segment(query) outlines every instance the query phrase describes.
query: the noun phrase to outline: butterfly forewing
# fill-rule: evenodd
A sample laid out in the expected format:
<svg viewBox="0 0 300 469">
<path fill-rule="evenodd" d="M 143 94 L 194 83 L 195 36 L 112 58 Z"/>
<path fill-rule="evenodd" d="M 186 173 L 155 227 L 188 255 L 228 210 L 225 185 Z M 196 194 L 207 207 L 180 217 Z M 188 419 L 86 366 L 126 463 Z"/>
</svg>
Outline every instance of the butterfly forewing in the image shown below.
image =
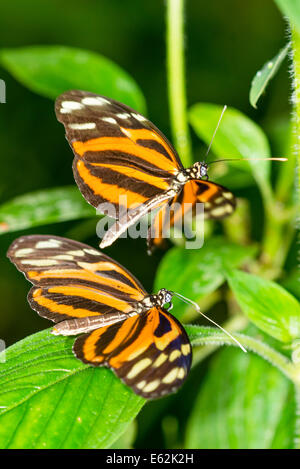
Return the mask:
<svg viewBox="0 0 300 469">
<path fill-rule="evenodd" d="M 40 315 L 56 322 L 72 318 L 79 318 L 120 311 L 126 313 L 132 310 L 132 304 L 144 298 L 146 292 L 140 284 L 127 270 L 104 254 L 82 243 L 54 236 L 33 236 L 20 237 L 11 246 L 8 253 L 10 259 L 34 286 L 30 291 L 28 298 L 31 305 Z"/>
<path fill-rule="evenodd" d="M 76 339 L 73 349 L 76 356 L 84 362 L 97 366 L 105 365 L 111 368 L 122 381 L 133 389 L 135 393 L 149 399 L 157 398 L 176 391 L 182 384 L 186 378 L 190 369 L 192 356 L 190 342 L 183 328 L 178 321 L 165 310 L 158 307 L 154 307 L 144 314 L 126 319 L 121 325 L 117 324 L 96 330 L 88 334 L 83 335 Z"/>
<path fill-rule="evenodd" d="M 73 90 L 60 96 L 56 102 L 56 113 L 58 120 L 64 124 L 67 138 L 75 155 L 73 166 L 74 176 L 80 190 L 87 201 L 97 208 L 102 204 L 109 202 L 115 209 L 115 218 L 119 218 L 119 212 L 121 208 L 131 209 L 143 204 L 150 199 L 167 190 L 174 176 L 183 167 L 174 149 L 168 141 L 152 123 L 132 109 L 120 103 L 105 97 L 82 91 Z"/>
</svg>

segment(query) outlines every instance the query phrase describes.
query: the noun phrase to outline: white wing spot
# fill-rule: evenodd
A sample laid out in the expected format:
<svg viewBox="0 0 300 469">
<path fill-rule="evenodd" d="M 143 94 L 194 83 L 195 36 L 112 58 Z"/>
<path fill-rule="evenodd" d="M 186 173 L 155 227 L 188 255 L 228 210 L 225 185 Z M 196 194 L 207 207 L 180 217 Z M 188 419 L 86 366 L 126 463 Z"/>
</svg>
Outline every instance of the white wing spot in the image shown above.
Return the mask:
<svg viewBox="0 0 300 469">
<path fill-rule="evenodd" d="M 134 378 L 141 372 L 150 365 L 151 365 L 152 362 L 150 358 L 145 358 L 139 361 L 134 365 L 133 366 L 130 371 L 127 375 L 127 378 L 130 379 Z"/>
<path fill-rule="evenodd" d="M 147 120 L 147 119 L 143 116 L 139 114 L 134 113 L 130 114 L 136 119 L 141 122 L 143 122 Z"/>
<path fill-rule="evenodd" d="M 212 211 L 211 209 L 211 214 L 214 216 L 219 217 L 217 216 L 222 216 L 226 213 L 227 209 L 224 208 L 224 206 L 220 207 L 218 207 L 213 209 Z"/>
<path fill-rule="evenodd" d="M 180 369 L 179 367 L 178 376 L 176 376 L 180 379 L 183 379 L 184 378 L 186 374 L 185 369 L 181 367 Z"/>
<path fill-rule="evenodd" d="M 62 108 L 68 110 L 78 110 L 83 108 L 82 104 L 78 102 L 74 101 L 63 101 L 62 104 Z"/>
<path fill-rule="evenodd" d="M 188 344 L 183 344 L 181 347 L 181 351 L 184 356 L 186 356 L 190 353 L 191 349 L 190 345 Z"/>
<path fill-rule="evenodd" d="M 178 373 L 180 369 L 177 367 L 175 368 L 174 368 L 162 379 L 163 383 L 168 384 L 169 384 L 176 380 L 178 376 Z"/>
<path fill-rule="evenodd" d="M 76 130 L 85 130 L 92 129 L 96 128 L 96 124 L 92 122 L 88 123 L 78 123 L 70 124 L 67 126 L 71 129 Z"/>
<path fill-rule="evenodd" d="M 149 383 L 141 389 L 143 389 L 143 392 L 152 392 L 159 387 L 160 383 L 160 380 L 158 379 Z"/>
<path fill-rule="evenodd" d="M 75 258 L 72 255 L 62 254 L 54 256 L 53 255 L 53 259 L 64 260 L 72 260 Z"/>
<path fill-rule="evenodd" d="M 221 196 L 217 198 L 213 201 L 217 204 L 221 204 L 224 200 L 225 199 Z"/>
<path fill-rule="evenodd" d="M 22 248 L 24 249 L 20 249 L 15 252 L 15 257 L 23 257 L 35 251 L 33 250 L 35 249 L 29 248 Z"/>
<path fill-rule="evenodd" d="M 130 114 L 126 113 L 118 113 L 120 114 L 116 114 L 116 118 L 117 117 L 121 119 L 127 119 L 131 117 Z"/>
<path fill-rule="evenodd" d="M 233 198 L 233 194 L 230 192 L 223 192 L 223 197 L 225 197 L 226 199 L 230 199 L 229 200 Z"/>
<path fill-rule="evenodd" d="M 231 213 L 233 211 L 233 207 L 231 205 L 227 204 L 224 208 L 226 212 Z"/>
<path fill-rule="evenodd" d="M 130 130 L 125 129 L 121 127 L 122 132 L 124 135 L 130 139 L 131 139 L 131 134 Z"/>
<path fill-rule="evenodd" d="M 74 256 L 84 256 L 85 254 L 83 250 L 74 250 L 72 251 L 68 251 L 67 254 Z"/>
<path fill-rule="evenodd" d="M 35 247 L 38 249 L 56 248 L 57 248 L 61 245 L 61 241 L 54 239 L 50 239 L 46 241 L 39 241 L 36 245 Z"/>
<path fill-rule="evenodd" d="M 100 254 L 99 252 L 93 249 L 85 248 L 84 251 L 89 254 L 94 255 L 95 255 L 99 256 Z"/>
<path fill-rule="evenodd" d="M 117 122 L 114 118 L 110 117 L 103 117 L 102 120 L 103 121 L 113 124 L 117 124 Z"/>
<path fill-rule="evenodd" d="M 140 382 L 135 386 L 139 389 L 144 389 L 142 388 L 146 385 L 146 381 L 144 380 Z"/>
<path fill-rule="evenodd" d="M 26 264 L 34 266 L 49 266 L 58 264 L 58 261 L 53 259 L 34 259 L 30 260 L 25 260 L 21 261 L 22 264 Z"/>
<path fill-rule="evenodd" d="M 154 360 L 153 367 L 156 368 L 160 366 L 167 360 L 168 356 L 166 354 L 162 353 L 161 353 L 155 361 Z"/>
<path fill-rule="evenodd" d="M 174 361 L 181 356 L 181 351 L 177 349 L 178 350 L 173 350 L 170 355 L 169 357 L 169 361 L 173 362 Z"/>
<path fill-rule="evenodd" d="M 97 106 L 102 106 L 108 104 L 110 104 L 110 101 L 106 99 L 99 96 L 100 97 L 85 97 L 81 100 L 82 104 L 86 105 Z"/>
</svg>

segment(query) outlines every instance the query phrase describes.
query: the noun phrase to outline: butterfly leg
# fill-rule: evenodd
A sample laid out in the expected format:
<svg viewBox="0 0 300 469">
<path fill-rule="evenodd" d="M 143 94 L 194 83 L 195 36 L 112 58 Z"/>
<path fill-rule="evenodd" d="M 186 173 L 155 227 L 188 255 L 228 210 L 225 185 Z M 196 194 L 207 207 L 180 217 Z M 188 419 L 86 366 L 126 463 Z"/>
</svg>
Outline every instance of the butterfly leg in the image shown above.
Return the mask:
<svg viewBox="0 0 300 469">
<path fill-rule="evenodd" d="M 160 205 L 164 201 L 174 197 L 177 192 L 175 189 L 171 189 L 150 199 L 145 203 L 141 205 L 134 209 L 128 211 L 124 217 L 122 217 L 114 223 L 104 236 L 100 244 L 100 248 L 104 248 L 111 245 L 116 239 L 132 225 L 136 222 L 152 209 Z"/>
</svg>

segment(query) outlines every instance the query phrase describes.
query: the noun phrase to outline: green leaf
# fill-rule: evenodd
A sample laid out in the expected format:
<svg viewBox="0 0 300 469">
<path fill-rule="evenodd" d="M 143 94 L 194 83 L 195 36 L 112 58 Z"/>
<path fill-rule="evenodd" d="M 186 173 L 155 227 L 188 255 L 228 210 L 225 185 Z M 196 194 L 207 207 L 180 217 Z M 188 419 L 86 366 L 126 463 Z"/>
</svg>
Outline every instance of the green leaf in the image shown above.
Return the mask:
<svg viewBox="0 0 300 469">
<path fill-rule="evenodd" d="M 275 368 L 261 358 L 250 353 L 245 354 L 237 350 L 231 349 L 225 349 L 218 354 L 210 368 L 198 395 L 195 405 L 187 425 L 186 448 L 217 449 L 228 449 L 293 448 L 295 417 L 295 405 L 292 387 L 288 380 Z"/>
<path fill-rule="evenodd" d="M 258 125 L 245 115 L 239 111 L 233 108 L 227 108 L 214 139 L 211 147 L 214 153 L 222 159 L 231 158 L 248 158 L 253 159 L 261 157 L 270 157 L 270 152 L 269 143 L 263 131 Z M 198 136 L 208 145 L 210 142 L 222 111 L 222 106 L 208 103 L 198 103 L 191 107 L 189 114 L 190 122 Z M 269 183 L 270 171 L 270 161 L 261 161 L 239 162 L 237 161 L 233 163 L 236 167 L 249 171 L 251 168 L 254 179 L 260 187 L 264 186 Z"/>
<path fill-rule="evenodd" d="M 155 292 L 162 288 L 166 288 L 179 293 L 195 301 L 198 301 L 205 296 L 215 291 L 225 280 L 226 268 L 239 266 L 251 259 L 255 254 L 256 248 L 252 246 L 245 247 L 231 243 L 222 237 L 218 237 L 206 241 L 202 248 L 197 250 L 189 250 L 179 247 L 174 247 L 167 252 L 160 264 L 157 273 L 155 281 Z M 188 306 L 180 301 L 174 301 L 174 309 L 171 313 L 178 317 L 182 317 Z"/>
<path fill-rule="evenodd" d="M 89 367 L 74 357 L 71 349 L 74 338 L 51 335 L 49 329 L 28 337 L 6 350 L 6 362 L 0 365 L 0 448 L 106 448 L 112 445 L 124 432 L 146 401 L 127 388 L 109 369 Z"/>
<path fill-rule="evenodd" d="M 94 208 L 87 204 L 75 185 L 65 187 L 42 190 L 26 194 L 13 199 L 0 206 L 0 233 L 19 230 L 47 224 L 76 219 L 95 216 L 96 212 Z"/>
<path fill-rule="evenodd" d="M 263 66 L 262 69 L 257 72 L 252 81 L 250 90 L 249 99 L 251 104 L 254 108 L 258 107 L 256 105 L 259 98 L 265 90 L 269 82 L 275 75 L 279 69 L 290 48 L 290 42 L 285 47 L 281 49 L 277 55 Z"/>
<path fill-rule="evenodd" d="M 120 438 L 113 443 L 110 447 L 110 449 L 133 449 L 133 445 L 136 438 L 137 430 L 137 426 L 136 421 L 133 421 L 126 429 L 126 431 L 122 434 Z"/>
<path fill-rule="evenodd" d="M 295 25 L 299 32 L 300 32 L 300 4 L 299 0 L 275 0 L 276 3 L 278 7 L 281 11 L 283 15 L 288 17 L 291 22 Z"/>
<path fill-rule="evenodd" d="M 79 89 L 104 95 L 122 102 L 141 112 L 145 112 L 145 101 L 142 93 L 138 86 L 130 75 L 113 62 L 94 52 L 80 49 L 61 46 L 33 46 L 24 48 L 4 49 L 0 52 L 0 63 L 18 80 L 34 92 L 50 98 L 55 98 L 61 93 L 71 89 Z"/>
<path fill-rule="evenodd" d="M 242 310 L 256 326 L 271 336 L 282 342 L 290 342 L 300 337 L 300 304 L 292 295 L 279 285 L 273 282 L 238 270 L 234 270 L 227 273 L 228 282 Z"/>
</svg>

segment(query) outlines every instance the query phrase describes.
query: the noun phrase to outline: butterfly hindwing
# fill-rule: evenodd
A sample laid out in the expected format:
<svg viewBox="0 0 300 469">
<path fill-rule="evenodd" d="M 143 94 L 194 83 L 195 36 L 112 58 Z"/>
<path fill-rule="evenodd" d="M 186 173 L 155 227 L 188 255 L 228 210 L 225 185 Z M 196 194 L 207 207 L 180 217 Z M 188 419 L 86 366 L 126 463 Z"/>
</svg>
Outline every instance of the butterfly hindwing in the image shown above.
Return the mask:
<svg viewBox="0 0 300 469">
<path fill-rule="evenodd" d="M 181 324 L 163 308 L 153 307 L 147 313 L 129 318 L 120 324 L 116 324 L 98 329 L 88 334 L 83 335 L 76 339 L 73 348 L 75 355 L 84 362 L 96 366 L 109 366 L 122 381 L 133 389 L 135 393 L 149 399 L 156 398 L 174 392 L 181 386 L 189 371 L 192 359 L 190 342 Z"/>
<path fill-rule="evenodd" d="M 115 218 L 119 217 L 120 208 L 132 209 L 137 207 L 152 198 L 168 190 L 175 174 L 182 166 L 175 150 L 158 129 L 148 120 L 127 106 L 102 96 L 82 91 L 72 90 L 60 96 L 56 102 L 56 113 L 58 120 L 64 124 L 67 138 L 75 155 L 73 165 L 74 177 L 82 194 L 90 204 L 98 208 L 100 204 L 109 203 L 115 207 Z"/>
<path fill-rule="evenodd" d="M 28 299 L 31 305 L 41 316 L 57 322 L 72 318 L 78 318 L 92 316 L 120 311 L 126 313 L 130 311 L 133 303 L 142 299 L 146 293 L 140 284 L 127 270 L 104 254 L 82 243 L 55 236 L 32 235 L 19 238 L 12 244 L 8 252 L 8 256 L 18 269 L 24 273 L 28 279 L 35 286 L 29 291 Z"/>
<path fill-rule="evenodd" d="M 186 216 L 191 213 L 194 217 L 196 213 L 197 204 L 203 204 L 204 212 L 204 219 L 221 219 L 231 214 L 235 210 L 236 200 L 234 196 L 229 190 L 222 186 L 213 182 L 204 180 L 191 180 L 185 184 L 181 192 L 177 195 L 157 213 L 150 228 L 147 242 L 149 251 L 162 245 L 166 236 L 166 230 L 175 227 L 177 222 L 179 228 L 182 228 L 187 220 Z"/>
</svg>

